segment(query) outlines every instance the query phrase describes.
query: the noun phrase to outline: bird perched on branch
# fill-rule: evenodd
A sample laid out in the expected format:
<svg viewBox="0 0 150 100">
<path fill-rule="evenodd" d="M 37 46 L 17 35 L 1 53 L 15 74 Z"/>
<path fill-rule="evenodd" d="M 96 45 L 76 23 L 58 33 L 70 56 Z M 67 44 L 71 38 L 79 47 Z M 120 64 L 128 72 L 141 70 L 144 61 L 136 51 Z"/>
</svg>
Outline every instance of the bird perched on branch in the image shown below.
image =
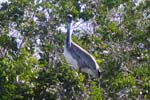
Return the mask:
<svg viewBox="0 0 150 100">
<path fill-rule="evenodd" d="M 78 69 L 77 70 L 91 75 L 95 77 L 100 77 L 100 72 L 98 64 L 97 65 L 96 61 L 93 56 L 84 49 L 72 41 L 71 37 L 72 35 L 72 26 L 73 18 L 71 14 L 69 14 L 66 19 L 68 24 L 66 36 L 66 39 L 64 49 L 64 55 L 66 59 L 67 62 L 72 65 L 74 69 Z"/>
</svg>

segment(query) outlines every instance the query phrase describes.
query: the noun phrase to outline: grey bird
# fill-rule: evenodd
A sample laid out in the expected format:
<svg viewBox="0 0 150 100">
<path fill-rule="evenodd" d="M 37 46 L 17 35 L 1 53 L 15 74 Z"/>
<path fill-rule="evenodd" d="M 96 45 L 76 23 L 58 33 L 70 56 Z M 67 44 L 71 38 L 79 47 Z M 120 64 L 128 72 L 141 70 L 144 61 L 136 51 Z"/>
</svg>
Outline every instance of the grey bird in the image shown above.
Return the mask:
<svg viewBox="0 0 150 100">
<path fill-rule="evenodd" d="M 66 59 L 67 62 L 71 65 L 72 65 L 73 68 L 78 70 L 79 71 L 86 73 L 95 77 L 100 77 L 100 72 L 98 64 L 97 65 L 96 61 L 93 56 L 84 49 L 72 41 L 71 37 L 72 35 L 72 28 L 71 30 L 72 26 L 73 18 L 71 14 L 69 14 L 66 19 L 68 24 L 66 36 L 66 39 L 64 47 L 64 55 Z"/>
</svg>

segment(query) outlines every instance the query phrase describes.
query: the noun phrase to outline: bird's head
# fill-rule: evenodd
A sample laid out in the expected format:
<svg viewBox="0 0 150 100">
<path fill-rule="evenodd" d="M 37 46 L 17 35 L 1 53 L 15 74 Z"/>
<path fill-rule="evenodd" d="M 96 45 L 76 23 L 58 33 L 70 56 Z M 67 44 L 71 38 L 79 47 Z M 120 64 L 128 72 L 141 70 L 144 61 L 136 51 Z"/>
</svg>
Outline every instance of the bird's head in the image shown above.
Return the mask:
<svg viewBox="0 0 150 100">
<path fill-rule="evenodd" d="M 73 18 L 74 17 L 70 14 L 68 14 L 66 18 L 67 22 L 70 23 L 72 22 Z"/>
</svg>

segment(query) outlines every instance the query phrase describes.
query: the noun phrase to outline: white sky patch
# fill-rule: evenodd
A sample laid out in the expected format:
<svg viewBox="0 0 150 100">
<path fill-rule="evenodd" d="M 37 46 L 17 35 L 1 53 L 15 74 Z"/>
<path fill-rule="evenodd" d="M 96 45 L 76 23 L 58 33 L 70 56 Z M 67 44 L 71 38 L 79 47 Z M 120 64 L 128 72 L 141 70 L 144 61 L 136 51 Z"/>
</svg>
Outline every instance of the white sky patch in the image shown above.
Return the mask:
<svg viewBox="0 0 150 100">
<path fill-rule="evenodd" d="M 137 6 L 142 2 L 146 1 L 144 0 L 132 0 L 135 4 Z"/>
<path fill-rule="evenodd" d="M 33 56 L 38 60 L 42 57 L 38 54 L 40 53 L 43 53 L 40 49 L 39 47 L 35 46 L 34 48 L 34 52 Z"/>
<path fill-rule="evenodd" d="M 34 52 L 33 56 L 38 60 L 42 57 L 39 55 L 39 51 L 34 51 Z"/>
<path fill-rule="evenodd" d="M 0 9 L 2 7 L 1 4 L 1 3 L 8 2 L 9 4 L 8 0 L 0 0 Z"/>
<path fill-rule="evenodd" d="M 66 33 L 67 31 L 64 24 L 61 24 L 57 29 L 57 31 L 62 31 L 60 32 Z"/>
<path fill-rule="evenodd" d="M 40 3 L 43 1 L 41 0 L 35 0 L 34 2 L 35 4 Z"/>
<path fill-rule="evenodd" d="M 80 12 L 83 12 L 86 7 L 86 4 L 82 4 L 80 5 L 81 9 Z"/>
<path fill-rule="evenodd" d="M 19 48 L 22 42 L 23 37 L 21 36 L 20 31 L 16 30 L 15 28 L 17 24 L 13 22 L 11 23 L 9 23 L 9 32 L 8 36 L 13 37 L 17 38 L 16 39 L 18 49 Z"/>
<path fill-rule="evenodd" d="M 39 35 L 35 37 L 36 39 L 37 46 L 38 45 L 40 45 L 41 41 L 39 38 L 41 37 Z"/>
<path fill-rule="evenodd" d="M 8 0 L 0 0 L 0 4 L 4 2 L 8 2 Z"/>
<path fill-rule="evenodd" d="M 93 34 L 94 32 L 94 28 L 92 20 L 91 20 L 84 22 L 84 20 L 83 19 L 79 19 L 78 22 L 75 22 L 75 26 L 74 24 L 73 29 L 74 31 L 79 30 L 81 34 L 82 33 Z"/>
<path fill-rule="evenodd" d="M 91 20 L 84 22 L 84 20 L 82 19 L 78 19 L 77 22 L 73 22 L 72 31 L 73 29 L 73 34 L 78 34 L 82 33 L 93 34 L 94 33 L 94 29 L 93 22 Z M 63 32 L 64 33 L 68 32 L 67 31 L 65 24 L 61 24 L 58 28 L 57 26 L 57 30 Z"/>
<path fill-rule="evenodd" d="M 45 9 L 44 12 L 46 19 L 47 22 L 50 18 L 48 11 L 48 10 Z"/>
</svg>

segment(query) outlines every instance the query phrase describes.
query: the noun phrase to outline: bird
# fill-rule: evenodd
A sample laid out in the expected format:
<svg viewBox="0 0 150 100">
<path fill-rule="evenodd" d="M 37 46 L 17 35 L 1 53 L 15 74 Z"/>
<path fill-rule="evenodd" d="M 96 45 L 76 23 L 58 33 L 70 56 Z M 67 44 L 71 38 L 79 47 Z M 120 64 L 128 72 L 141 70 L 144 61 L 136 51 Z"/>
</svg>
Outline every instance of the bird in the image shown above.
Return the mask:
<svg viewBox="0 0 150 100">
<path fill-rule="evenodd" d="M 101 74 L 99 67 L 99 66 L 96 62 L 95 58 L 89 53 L 84 49 L 72 41 L 71 36 L 72 38 L 72 28 L 73 16 L 70 14 L 68 14 L 66 18 L 67 23 L 68 23 L 66 35 L 66 38 L 64 46 L 64 51 L 63 53 L 68 64 L 72 65 L 73 69 L 75 69 L 81 72 L 86 73 L 91 76 L 98 77 L 100 77 L 100 72 Z"/>
</svg>

